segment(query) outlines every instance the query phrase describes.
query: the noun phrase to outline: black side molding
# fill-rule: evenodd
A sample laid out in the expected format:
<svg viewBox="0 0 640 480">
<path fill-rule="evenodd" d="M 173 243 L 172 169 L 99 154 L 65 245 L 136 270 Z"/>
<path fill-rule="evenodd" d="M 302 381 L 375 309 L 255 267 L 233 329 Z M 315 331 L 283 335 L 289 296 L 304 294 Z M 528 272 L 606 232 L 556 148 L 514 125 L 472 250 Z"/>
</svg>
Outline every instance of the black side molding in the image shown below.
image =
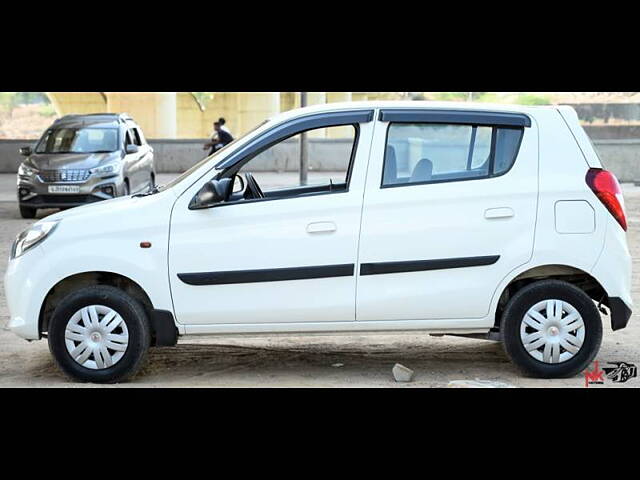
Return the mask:
<svg viewBox="0 0 640 480">
<path fill-rule="evenodd" d="M 335 277 L 353 276 L 355 267 L 354 264 L 317 266 L 286 268 L 253 270 L 213 272 L 191 273 L 179 273 L 178 278 L 186 284 L 195 286 L 250 283 L 283 281 L 328 278 Z"/>
<path fill-rule="evenodd" d="M 175 325 L 174 318 L 170 311 L 162 310 L 157 310 L 153 309 L 151 316 L 151 324 L 152 328 L 155 333 L 155 346 L 160 347 L 175 346 L 177 343 L 178 335 L 178 331 Z"/>
<path fill-rule="evenodd" d="M 609 297 L 609 306 L 611 314 L 611 326 L 613 331 L 620 330 L 626 328 L 630 319 L 632 312 L 627 306 L 623 300 L 617 297 Z"/>
<path fill-rule="evenodd" d="M 462 124 L 484 126 L 521 127 L 531 127 L 531 120 L 529 116 L 520 113 L 465 110 L 409 109 L 384 109 L 380 111 L 379 118 L 383 122 L 406 123 L 429 123 L 452 124 Z"/>
<path fill-rule="evenodd" d="M 443 259 L 410 261 L 394 262 L 372 263 L 365 263 L 361 264 L 360 275 L 372 275 L 398 273 L 459 268 L 491 265 L 496 263 L 501 256 L 481 256 L 479 257 L 471 257 Z"/>
</svg>

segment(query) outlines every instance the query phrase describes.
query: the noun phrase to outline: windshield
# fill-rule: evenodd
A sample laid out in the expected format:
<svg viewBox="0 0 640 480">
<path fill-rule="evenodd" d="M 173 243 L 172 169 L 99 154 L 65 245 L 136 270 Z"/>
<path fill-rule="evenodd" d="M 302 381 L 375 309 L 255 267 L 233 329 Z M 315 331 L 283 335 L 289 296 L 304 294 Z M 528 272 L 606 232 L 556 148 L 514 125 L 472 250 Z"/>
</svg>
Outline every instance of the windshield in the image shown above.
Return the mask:
<svg viewBox="0 0 640 480">
<path fill-rule="evenodd" d="M 172 187 L 176 185 L 192 174 L 195 171 L 208 162 L 212 159 L 216 157 L 222 152 L 227 150 L 230 146 L 234 145 L 246 137 L 254 132 L 268 122 L 268 120 L 266 120 L 245 134 L 226 145 L 211 155 L 207 156 L 170 182 L 165 185 L 162 185 L 157 188 L 160 190 L 164 190 Z"/>
<path fill-rule="evenodd" d="M 118 130 L 114 128 L 61 128 L 57 129 L 51 129 L 46 132 L 36 147 L 36 153 L 103 153 L 112 152 L 118 150 Z"/>
</svg>

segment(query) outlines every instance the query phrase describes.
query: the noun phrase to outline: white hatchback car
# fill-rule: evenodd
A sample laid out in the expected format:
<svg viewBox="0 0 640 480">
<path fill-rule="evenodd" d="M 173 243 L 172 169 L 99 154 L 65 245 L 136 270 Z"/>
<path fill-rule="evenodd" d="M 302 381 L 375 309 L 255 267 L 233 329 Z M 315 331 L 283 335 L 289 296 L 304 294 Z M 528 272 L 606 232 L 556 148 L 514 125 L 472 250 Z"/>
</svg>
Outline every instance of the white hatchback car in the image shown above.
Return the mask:
<svg viewBox="0 0 640 480">
<path fill-rule="evenodd" d="M 16 238 L 5 279 L 11 330 L 29 341 L 46 337 L 59 367 L 74 380 L 117 383 L 136 373 L 150 346 L 175 345 L 179 336 L 197 334 L 419 331 L 502 340 L 509 356 L 527 374 L 543 377 L 573 376 L 585 369 L 598 353 L 602 337 L 601 311 L 610 315 L 612 330 L 624 329 L 631 315 L 631 261 L 626 242 L 626 220 L 621 190 L 615 177 L 603 168 L 573 109 L 562 107 L 528 107 L 416 102 L 382 102 L 323 105 L 292 111 L 277 116 L 200 163 L 169 184 L 142 195 L 111 200 L 62 212 L 38 222 Z M 286 171 L 299 162 L 296 137 L 304 133 L 309 139 L 308 158 L 312 169 L 306 182 L 285 185 L 262 171 L 270 164 Z M 318 164 L 335 173 L 321 182 Z M 310 142 L 319 135 L 330 139 Z"/>
</svg>

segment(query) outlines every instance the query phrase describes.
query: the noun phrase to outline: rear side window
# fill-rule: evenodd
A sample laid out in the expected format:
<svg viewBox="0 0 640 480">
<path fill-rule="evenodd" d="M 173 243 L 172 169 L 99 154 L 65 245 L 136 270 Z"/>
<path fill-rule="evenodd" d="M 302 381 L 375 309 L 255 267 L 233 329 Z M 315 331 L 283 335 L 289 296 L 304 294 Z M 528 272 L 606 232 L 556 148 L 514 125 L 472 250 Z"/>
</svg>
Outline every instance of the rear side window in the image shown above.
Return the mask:
<svg viewBox="0 0 640 480">
<path fill-rule="evenodd" d="M 515 161 L 525 129 L 517 127 L 503 127 L 417 123 L 391 123 L 388 130 L 382 187 L 468 180 L 486 178 L 502 175 L 510 169 Z"/>
</svg>

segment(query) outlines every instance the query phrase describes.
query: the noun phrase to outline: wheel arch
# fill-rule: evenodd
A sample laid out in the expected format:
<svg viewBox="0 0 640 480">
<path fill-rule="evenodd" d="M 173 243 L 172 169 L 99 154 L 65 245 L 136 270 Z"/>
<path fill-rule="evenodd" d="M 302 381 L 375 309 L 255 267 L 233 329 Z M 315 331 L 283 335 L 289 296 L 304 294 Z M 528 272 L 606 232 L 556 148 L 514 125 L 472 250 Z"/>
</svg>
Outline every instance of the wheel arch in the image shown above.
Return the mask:
<svg viewBox="0 0 640 480">
<path fill-rule="evenodd" d="M 607 292 L 599 281 L 589 273 L 579 268 L 573 266 L 561 264 L 552 263 L 543 265 L 531 266 L 524 270 L 514 273 L 510 279 L 500 288 L 495 311 L 493 331 L 499 331 L 504 309 L 509 301 L 515 293 L 530 284 L 540 280 L 553 279 L 561 280 L 574 285 L 583 291 L 592 299 L 609 307 L 609 298 Z"/>
<path fill-rule="evenodd" d="M 55 308 L 56 303 L 73 291 L 87 286 L 96 285 L 108 285 L 122 290 L 130 295 L 142 304 L 150 320 L 154 311 L 154 307 L 149 296 L 146 292 L 137 282 L 126 276 L 118 273 L 107 271 L 91 271 L 78 273 L 65 277 L 50 288 L 43 301 L 40 310 L 38 322 L 38 330 L 40 334 L 47 332 L 49 321 Z"/>
</svg>

